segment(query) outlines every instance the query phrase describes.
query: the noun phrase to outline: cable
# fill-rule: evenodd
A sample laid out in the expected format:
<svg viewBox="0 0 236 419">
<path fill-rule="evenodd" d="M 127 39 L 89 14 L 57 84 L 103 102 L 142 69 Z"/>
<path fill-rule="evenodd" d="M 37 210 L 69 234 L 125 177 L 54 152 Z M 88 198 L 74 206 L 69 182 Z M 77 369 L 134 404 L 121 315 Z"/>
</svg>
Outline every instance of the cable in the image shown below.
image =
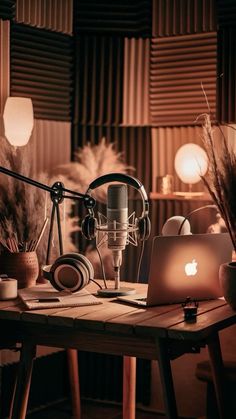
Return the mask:
<svg viewBox="0 0 236 419">
<path fill-rule="evenodd" d="M 145 243 L 145 241 L 142 241 L 142 243 L 139 256 L 138 265 L 137 272 L 136 281 L 138 284 L 139 280 L 140 273 L 142 258 L 143 258 Z"/>
<path fill-rule="evenodd" d="M 95 283 L 101 290 L 102 288 L 102 287 L 96 280 L 92 279 L 91 278 L 91 282 Z"/>
<path fill-rule="evenodd" d="M 96 244 L 96 247 L 95 247 L 97 251 L 99 257 L 101 269 L 102 271 L 103 280 L 105 288 L 107 289 L 108 287 L 107 288 L 106 278 L 104 266 L 100 251 L 99 250 L 98 246 Z"/>
<path fill-rule="evenodd" d="M 215 205 L 210 204 L 208 205 L 202 206 L 193 210 L 186 215 L 180 226 L 178 231 L 178 235 L 180 235 L 184 224 L 189 218 L 192 214 L 206 208 L 212 208 L 216 210 L 217 210 L 217 206 Z"/>
</svg>

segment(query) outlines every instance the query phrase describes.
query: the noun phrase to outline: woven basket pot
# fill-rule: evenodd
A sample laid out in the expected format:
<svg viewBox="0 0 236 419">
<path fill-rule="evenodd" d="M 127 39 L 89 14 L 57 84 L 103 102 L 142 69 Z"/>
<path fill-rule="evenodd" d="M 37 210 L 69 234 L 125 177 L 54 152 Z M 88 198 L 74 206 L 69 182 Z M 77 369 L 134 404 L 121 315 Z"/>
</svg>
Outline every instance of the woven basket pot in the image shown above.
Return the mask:
<svg viewBox="0 0 236 419">
<path fill-rule="evenodd" d="M 220 284 L 222 288 L 224 297 L 228 304 L 235 310 L 236 310 L 236 261 L 222 264 L 220 267 L 219 272 L 219 276 Z"/>
<path fill-rule="evenodd" d="M 38 258 L 36 252 L 21 252 L 17 253 L 7 253 L 1 254 L 0 259 L 0 267 L 1 273 L 6 274 L 10 277 L 17 279 L 18 284 L 18 288 L 25 288 L 30 287 L 35 285 L 39 274 L 39 267 Z"/>
</svg>

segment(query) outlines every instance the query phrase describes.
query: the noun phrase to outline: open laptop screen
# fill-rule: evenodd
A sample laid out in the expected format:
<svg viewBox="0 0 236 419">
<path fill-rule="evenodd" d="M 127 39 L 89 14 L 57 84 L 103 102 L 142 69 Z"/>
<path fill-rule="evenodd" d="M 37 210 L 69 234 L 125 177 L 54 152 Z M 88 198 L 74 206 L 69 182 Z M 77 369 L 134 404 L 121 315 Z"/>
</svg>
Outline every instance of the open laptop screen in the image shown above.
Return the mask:
<svg viewBox="0 0 236 419">
<path fill-rule="evenodd" d="M 229 236 L 226 232 L 219 234 L 202 234 L 171 236 L 154 236 L 152 249 L 147 300 L 148 305 L 164 304 L 185 301 L 188 296 L 200 300 L 220 297 L 222 293 L 219 282 L 218 275 L 219 265 L 232 259 L 232 244 Z"/>
</svg>

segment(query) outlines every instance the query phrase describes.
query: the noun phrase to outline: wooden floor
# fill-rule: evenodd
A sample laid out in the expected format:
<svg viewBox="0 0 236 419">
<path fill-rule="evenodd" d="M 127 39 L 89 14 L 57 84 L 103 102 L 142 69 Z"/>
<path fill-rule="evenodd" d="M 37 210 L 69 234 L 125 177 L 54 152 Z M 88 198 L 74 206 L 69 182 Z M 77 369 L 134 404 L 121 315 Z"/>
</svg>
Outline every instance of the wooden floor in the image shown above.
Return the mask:
<svg viewBox="0 0 236 419">
<path fill-rule="evenodd" d="M 82 419 L 122 419 L 122 411 L 120 406 L 116 406 L 98 403 L 92 402 L 83 402 L 82 405 Z M 29 414 L 26 419 L 72 419 L 71 412 L 71 406 L 69 402 L 62 402 L 49 408 L 43 409 L 41 411 Z M 145 411 L 137 410 L 136 419 L 164 419 L 165 416 L 154 413 L 150 413 Z"/>
</svg>

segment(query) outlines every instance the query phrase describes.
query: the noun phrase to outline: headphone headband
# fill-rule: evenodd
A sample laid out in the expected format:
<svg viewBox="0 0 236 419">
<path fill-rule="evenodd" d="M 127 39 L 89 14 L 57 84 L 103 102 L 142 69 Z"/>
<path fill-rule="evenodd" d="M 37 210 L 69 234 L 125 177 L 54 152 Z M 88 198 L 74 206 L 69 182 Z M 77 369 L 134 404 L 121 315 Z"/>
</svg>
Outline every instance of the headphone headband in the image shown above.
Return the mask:
<svg viewBox="0 0 236 419">
<path fill-rule="evenodd" d="M 142 213 L 141 217 L 135 217 L 135 229 L 137 226 L 137 234 L 140 241 L 144 241 L 147 240 L 150 234 L 151 225 L 150 220 L 148 215 L 149 211 L 149 204 L 147 194 L 144 187 L 141 182 L 137 179 L 133 177 L 126 174 L 120 173 L 110 173 L 99 177 L 92 182 L 89 186 L 87 190 L 86 195 L 89 197 L 92 191 L 96 188 L 106 183 L 115 182 L 115 181 L 129 185 L 134 188 L 138 190 L 141 196 L 142 200 Z M 82 232 L 85 237 L 89 240 L 94 239 L 96 236 L 98 222 L 94 215 L 93 207 L 86 204 L 90 201 L 85 199 L 84 204 L 87 209 L 89 213 L 84 219 L 82 223 Z"/>
<path fill-rule="evenodd" d="M 130 185 L 137 189 L 141 188 L 142 186 L 141 182 L 137 179 L 133 177 L 126 174 L 120 173 L 110 173 L 101 176 L 96 179 L 90 184 L 88 189 L 94 189 L 106 183 L 112 182 L 113 181 L 117 181 L 125 183 Z"/>
<path fill-rule="evenodd" d="M 108 173 L 110 174 L 103 175 L 94 180 L 89 186 L 86 193 L 88 195 L 90 195 L 92 190 L 106 183 L 108 183 L 116 181 L 127 184 L 136 189 L 140 192 L 142 198 L 143 204 L 142 217 L 144 217 L 148 215 L 149 210 L 149 206 L 148 197 L 144 187 L 140 181 L 134 177 L 131 176 L 126 174 L 120 173 Z M 92 210 L 88 208 L 89 211 L 92 215 L 93 211 Z"/>
</svg>

